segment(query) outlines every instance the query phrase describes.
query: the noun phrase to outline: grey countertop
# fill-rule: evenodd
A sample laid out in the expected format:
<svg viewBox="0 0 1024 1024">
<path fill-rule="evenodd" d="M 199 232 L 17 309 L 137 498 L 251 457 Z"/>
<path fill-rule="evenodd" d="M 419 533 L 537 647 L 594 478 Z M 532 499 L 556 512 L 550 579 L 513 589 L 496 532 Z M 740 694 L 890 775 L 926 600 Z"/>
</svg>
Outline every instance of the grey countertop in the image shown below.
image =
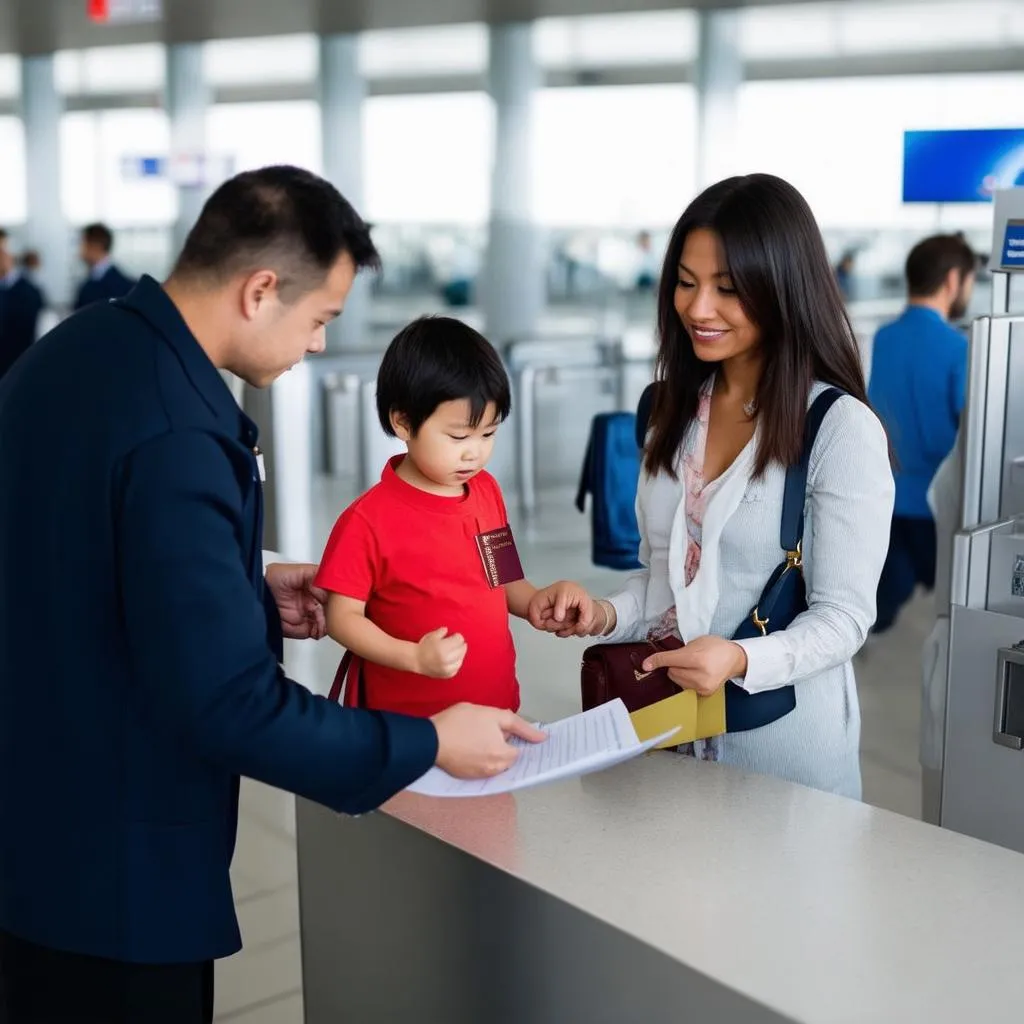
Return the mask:
<svg viewBox="0 0 1024 1024">
<path fill-rule="evenodd" d="M 386 805 L 385 812 L 575 906 L 796 1021 L 821 1022 L 998 1020 L 1018 1013 L 1024 957 L 1024 856 L 878 809 L 796 785 L 657 752 L 605 773 L 503 797 L 468 800 L 439 800 L 403 793 Z"/>
<path fill-rule="evenodd" d="M 1024 855 L 857 802 L 771 778 L 659 751 L 606 772 L 519 793 L 481 799 L 433 799 L 403 792 L 383 808 L 391 816 L 576 907 L 789 1018 L 808 1024 L 995 1021 L 1019 1017 L 1024 970 Z"/>
</svg>

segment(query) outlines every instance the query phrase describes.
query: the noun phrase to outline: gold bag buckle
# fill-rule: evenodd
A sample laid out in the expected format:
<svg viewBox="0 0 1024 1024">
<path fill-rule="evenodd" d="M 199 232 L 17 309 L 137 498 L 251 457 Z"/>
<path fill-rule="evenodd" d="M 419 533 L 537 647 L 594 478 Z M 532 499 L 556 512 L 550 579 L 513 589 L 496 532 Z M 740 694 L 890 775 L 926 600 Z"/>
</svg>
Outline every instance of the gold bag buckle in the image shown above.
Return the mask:
<svg viewBox="0 0 1024 1024">
<path fill-rule="evenodd" d="M 802 542 L 798 542 L 795 550 L 786 552 L 785 568 L 783 574 L 795 569 L 802 570 Z M 759 608 L 755 607 L 752 613 L 752 620 L 762 636 L 767 636 L 767 627 L 769 623 L 769 618 L 761 619 L 759 615 Z"/>
</svg>

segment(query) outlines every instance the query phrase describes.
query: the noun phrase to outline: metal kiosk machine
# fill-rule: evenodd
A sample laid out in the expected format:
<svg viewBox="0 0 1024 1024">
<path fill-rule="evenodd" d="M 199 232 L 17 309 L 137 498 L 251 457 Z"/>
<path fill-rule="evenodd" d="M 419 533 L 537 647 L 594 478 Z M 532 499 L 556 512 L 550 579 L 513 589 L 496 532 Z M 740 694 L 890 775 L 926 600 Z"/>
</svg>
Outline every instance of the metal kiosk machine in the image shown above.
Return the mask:
<svg viewBox="0 0 1024 1024">
<path fill-rule="evenodd" d="M 942 766 L 940 825 L 1024 853 L 1024 313 L 1011 314 L 1011 293 L 1024 282 L 1024 188 L 996 193 L 994 208 L 992 314 L 974 321 L 971 338 L 967 405 L 961 431 L 963 470 L 960 528 L 953 541 L 944 760 Z"/>
</svg>

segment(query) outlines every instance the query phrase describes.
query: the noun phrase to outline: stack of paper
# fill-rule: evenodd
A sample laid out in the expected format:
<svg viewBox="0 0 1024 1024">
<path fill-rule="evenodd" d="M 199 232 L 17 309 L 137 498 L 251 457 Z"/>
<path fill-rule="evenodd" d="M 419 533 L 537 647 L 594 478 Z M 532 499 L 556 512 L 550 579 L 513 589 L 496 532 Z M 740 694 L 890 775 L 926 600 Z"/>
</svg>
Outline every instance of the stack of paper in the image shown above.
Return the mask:
<svg viewBox="0 0 1024 1024">
<path fill-rule="evenodd" d="M 575 777 L 602 770 L 633 758 L 663 742 L 679 729 L 673 729 L 641 743 L 623 702 L 616 700 L 581 714 L 541 727 L 547 735 L 546 741 L 535 745 L 515 738 L 509 740 L 521 750 L 516 762 L 502 774 L 484 780 L 460 780 L 435 767 L 409 787 L 410 791 L 426 795 L 445 797 L 487 796 L 526 788 L 557 780 Z"/>
</svg>

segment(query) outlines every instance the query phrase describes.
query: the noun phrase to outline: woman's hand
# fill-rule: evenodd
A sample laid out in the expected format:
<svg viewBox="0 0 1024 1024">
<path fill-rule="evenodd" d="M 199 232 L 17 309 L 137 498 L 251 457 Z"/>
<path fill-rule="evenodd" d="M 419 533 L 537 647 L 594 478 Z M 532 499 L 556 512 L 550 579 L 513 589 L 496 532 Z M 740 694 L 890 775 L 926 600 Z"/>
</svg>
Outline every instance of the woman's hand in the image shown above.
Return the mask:
<svg viewBox="0 0 1024 1024">
<path fill-rule="evenodd" d="M 746 652 L 739 644 L 716 636 L 703 636 L 676 650 L 656 653 L 643 661 L 643 670 L 649 672 L 667 666 L 670 680 L 683 689 L 694 690 L 701 696 L 709 696 L 722 687 L 726 681 L 744 677 L 747 667 Z"/>
</svg>

